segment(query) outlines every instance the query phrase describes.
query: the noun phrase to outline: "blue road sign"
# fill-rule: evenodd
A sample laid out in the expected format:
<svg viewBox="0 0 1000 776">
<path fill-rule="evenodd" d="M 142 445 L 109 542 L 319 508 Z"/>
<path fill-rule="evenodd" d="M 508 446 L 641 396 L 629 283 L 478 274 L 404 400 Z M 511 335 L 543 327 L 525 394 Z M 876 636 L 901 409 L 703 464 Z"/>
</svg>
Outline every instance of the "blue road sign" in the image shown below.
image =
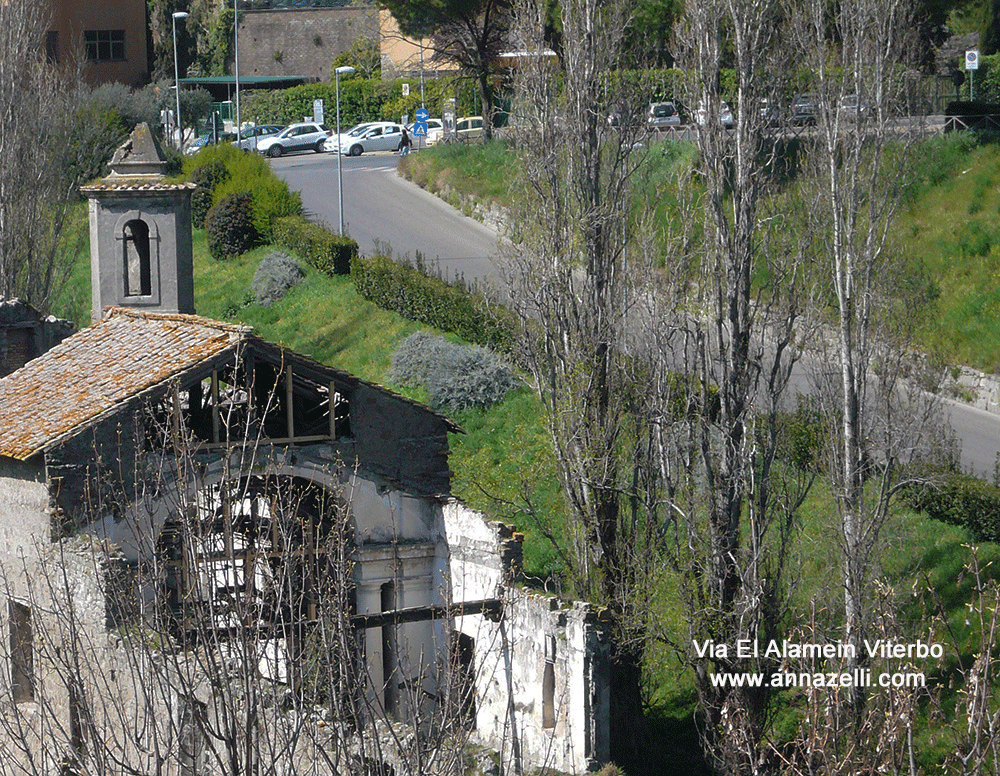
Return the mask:
<svg viewBox="0 0 1000 776">
<path fill-rule="evenodd" d="M 429 114 L 425 108 L 418 108 L 415 114 L 416 120 L 414 126 L 413 135 L 420 137 L 426 137 L 428 132 L 428 127 L 427 122 Z"/>
</svg>

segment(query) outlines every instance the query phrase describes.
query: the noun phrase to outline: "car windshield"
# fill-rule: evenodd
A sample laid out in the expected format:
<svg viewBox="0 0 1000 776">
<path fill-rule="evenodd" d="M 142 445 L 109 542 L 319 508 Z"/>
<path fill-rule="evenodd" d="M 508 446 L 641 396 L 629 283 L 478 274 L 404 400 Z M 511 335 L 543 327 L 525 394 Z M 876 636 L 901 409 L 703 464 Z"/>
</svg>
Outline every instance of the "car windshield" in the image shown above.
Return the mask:
<svg viewBox="0 0 1000 776">
<path fill-rule="evenodd" d="M 346 134 L 351 137 L 355 137 L 359 136 L 369 129 L 373 125 L 369 123 L 360 124 L 355 127 L 347 132 Z"/>
<path fill-rule="evenodd" d="M 655 107 L 654 112 L 654 117 L 664 117 L 672 115 L 674 111 L 673 105 L 668 103 L 664 103 L 666 104 L 661 104 Z"/>
</svg>

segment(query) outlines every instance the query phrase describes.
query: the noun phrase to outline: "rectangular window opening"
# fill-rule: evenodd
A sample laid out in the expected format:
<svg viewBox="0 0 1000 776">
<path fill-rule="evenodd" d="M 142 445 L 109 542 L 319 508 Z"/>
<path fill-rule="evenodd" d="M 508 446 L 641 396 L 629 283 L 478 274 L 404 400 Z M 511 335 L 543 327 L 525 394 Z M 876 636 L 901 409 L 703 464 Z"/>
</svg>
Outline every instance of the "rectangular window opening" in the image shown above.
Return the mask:
<svg viewBox="0 0 1000 776">
<path fill-rule="evenodd" d="M 125 61 L 125 30 L 120 30 L 88 30 L 84 32 L 84 42 L 87 59 L 92 62 Z"/>
<path fill-rule="evenodd" d="M 555 637 L 546 635 L 546 651 L 542 685 L 543 695 L 542 709 L 543 721 L 543 728 L 548 729 L 555 728 L 556 718 L 554 705 L 555 689 L 555 664 L 556 642 Z"/>
<path fill-rule="evenodd" d="M 35 681 L 33 667 L 33 640 L 31 610 L 29 606 L 10 599 L 9 604 L 11 671 L 11 686 L 14 703 L 26 703 L 35 701 Z"/>
</svg>

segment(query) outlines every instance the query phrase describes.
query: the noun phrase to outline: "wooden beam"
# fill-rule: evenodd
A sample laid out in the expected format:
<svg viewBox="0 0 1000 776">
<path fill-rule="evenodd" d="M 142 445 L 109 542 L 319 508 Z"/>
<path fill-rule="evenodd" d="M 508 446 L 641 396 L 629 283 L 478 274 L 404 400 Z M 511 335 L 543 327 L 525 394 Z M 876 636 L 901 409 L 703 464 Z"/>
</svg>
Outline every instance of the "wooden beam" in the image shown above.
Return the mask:
<svg viewBox="0 0 1000 776">
<path fill-rule="evenodd" d="M 287 430 L 288 437 L 293 439 L 295 438 L 294 425 L 294 399 L 293 376 L 292 366 L 288 365 L 286 371 L 286 408 Z"/>
<path fill-rule="evenodd" d="M 220 439 L 220 421 L 219 398 L 219 383 L 218 370 L 213 369 L 211 373 L 211 391 L 212 413 L 212 425 L 213 443 L 219 443 Z"/>
<path fill-rule="evenodd" d="M 456 617 L 481 614 L 493 621 L 499 621 L 503 607 L 501 599 L 488 599 L 477 601 L 463 602 L 450 605 L 435 605 L 398 609 L 391 611 L 351 616 L 351 626 L 360 629 L 365 629 L 416 622 L 450 619 Z"/>
<path fill-rule="evenodd" d="M 331 440 L 336 440 L 336 414 L 335 399 L 337 395 L 335 383 L 331 380 L 328 384 L 328 397 L 329 419 L 329 431 Z"/>
</svg>

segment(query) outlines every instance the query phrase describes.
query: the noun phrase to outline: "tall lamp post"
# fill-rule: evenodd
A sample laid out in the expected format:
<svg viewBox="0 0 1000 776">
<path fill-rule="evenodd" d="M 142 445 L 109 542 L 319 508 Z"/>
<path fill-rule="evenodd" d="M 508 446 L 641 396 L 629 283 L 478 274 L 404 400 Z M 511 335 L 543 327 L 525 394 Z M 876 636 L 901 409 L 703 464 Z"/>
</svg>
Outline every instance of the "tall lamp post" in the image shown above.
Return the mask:
<svg viewBox="0 0 1000 776">
<path fill-rule="evenodd" d="M 335 69 L 336 87 L 336 125 L 338 140 L 338 193 L 339 215 L 339 233 L 342 237 L 344 233 L 343 180 L 342 179 L 342 162 L 343 150 L 341 146 L 340 105 L 340 89 L 339 84 L 341 75 L 347 75 L 355 73 L 355 68 L 348 66 L 342 66 Z"/>
<path fill-rule="evenodd" d="M 239 145 L 241 129 L 240 100 L 239 65 L 238 26 L 238 15 L 237 0 L 234 0 L 233 4 L 234 10 L 234 63 L 236 111 L 235 116 L 237 143 Z"/>
<path fill-rule="evenodd" d="M 177 21 L 188 18 L 189 13 L 181 11 L 172 13 L 174 59 L 175 69 L 176 122 L 178 132 L 177 145 L 179 151 L 182 145 L 182 129 L 180 107 L 179 78 L 179 73 L 177 51 L 177 38 L 176 29 Z"/>
</svg>

